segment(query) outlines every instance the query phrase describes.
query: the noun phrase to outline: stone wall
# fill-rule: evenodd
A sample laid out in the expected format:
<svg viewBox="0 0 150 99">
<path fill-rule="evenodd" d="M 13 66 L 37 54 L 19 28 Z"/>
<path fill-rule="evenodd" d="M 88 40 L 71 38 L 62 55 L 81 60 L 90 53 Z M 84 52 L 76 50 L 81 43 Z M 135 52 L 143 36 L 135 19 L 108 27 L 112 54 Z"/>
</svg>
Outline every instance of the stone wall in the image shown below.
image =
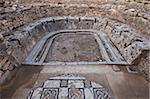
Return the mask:
<svg viewBox="0 0 150 99">
<path fill-rule="evenodd" d="M 21 64 L 32 49 L 35 44 L 45 35 L 49 32 L 56 31 L 64 29 L 93 29 L 101 31 L 103 31 L 108 34 L 108 35 L 114 44 L 119 50 L 123 56 L 129 64 L 135 64 L 135 60 L 139 59 L 139 56 L 144 53 L 142 52 L 145 50 L 149 50 L 148 45 L 148 39 L 145 38 L 140 35 L 134 29 L 129 27 L 121 22 L 106 18 L 100 17 L 91 18 L 85 17 L 53 17 L 51 18 L 47 17 L 49 18 L 44 18 L 37 21 L 34 21 L 11 31 L 7 32 L 1 34 L 1 48 L 0 53 L 1 64 L 0 71 L 2 78 L 1 78 L 3 82 L 7 81 L 7 76 L 9 75 L 13 75 L 11 74 L 12 72 L 10 71 L 15 71 Z M 146 65 L 146 71 L 148 67 Z M 143 66 L 138 66 L 141 67 Z"/>
<path fill-rule="evenodd" d="M 145 53 L 148 53 L 144 55 L 143 56 L 139 62 L 137 66 L 138 66 L 137 70 L 149 81 L 150 81 L 150 73 L 149 75 L 150 71 L 150 51 Z"/>
<path fill-rule="evenodd" d="M 148 3 L 138 2 L 140 3 L 134 2 L 124 3 L 120 2 L 101 4 L 65 4 L 61 3 L 53 4 L 55 3 L 39 4 L 19 4 L 15 2 L 10 2 L 12 3 L 7 2 L 3 3 L 0 2 L 0 61 L 0 76 L 3 76 L 3 78 L 10 78 L 12 77 L 7 75 L 13 75 L 13 74 L 17 67 L 19 67 L 21 63 L 30 51 L 34 45 L 44 34 L 36 34 L 39 30 L 43 33 L 50 30 L 46 30 L 40 25 L 36 22 L 36 27 L 34 27 L 34 24 L 27 24 L 29 23 L 44 17 L 59 16 L 99 16 L 103 16 L 108 17 L 103 19 L 98 23 L 93 24 L 92 28 L 106 32 L 110 38 L 116 46 L 120 51 L 123 56 L 124 56 L 128 63 L 133 64 L 137 64 L 136 60 L 141 59 L 140 55 L 146 50 L 149 50 L 148 45 L 148 41 L 150 33 L 150 15 L 148 12 L 150 11 Z M 142 74 L 144 71 L 144 76 L 148 74 L 149 67 L 146 62 L 149 60 L 148 57 L 146 61 L 141 61 L 137 66 Z M 0 81 L 7 81 L 7 79 L 4 79 Z M 25 31 L 30 29 L 33 31 Z M 55 27 L 56 27 L 60 24 L 56 24 Z M 52 29 L 57 30 L 57 27 Z M 19 27 L 23 25 L 26 26 Z M 66 27 L 62 27 L 62 29 Z"/>
<path fill-rule="evenodd" d="M 138 33 L 139 32 L 132 28 L 131 28 L 125 24 L 121 23 L 117 21 L 115 21 L 111 20 L 113 21 L 108 21 L 108 23 L 104 30 L 107 33 L 109 37 L 117 48 L 119 49 L 121 53 L 130 65 L 131 64 L 136 64 L 135 62 L 138 58 L 143 52 L 145 50 L 149 50 L 149 41 L 148 37 L 147 39 Z"/>
<path fill-rule="evenodd" d="M 133 2 L 129 3 L 129 5 L 127 5 L 121 8 L 120 7 L 116 8 L 118 12 L 119 13 L 120 13 L 124 20 L 124 24 L 125 23 L 129 25 L 137 30 L 138 30 L 143 33 L 150 35 L 150 32 L 148 32 L 150 29 L 150 22 L 149 24 L 150 18 L 150 12 L 149 14 L 150 10 L 150 1 L 149 4 L 137 3 L 131 3 Z"/>
<path fill-rule="evenodd" d="M 21 25 L 36 19 L 44 17 L 53 16 L 59 16 L 68 15 L 72 16 L 76 15 L 81 16 L 101 16 L 101 15 L 110 17 L 111 18 L 118 20 L 124 23 L 129 25 L 134 28 L 138 30 L 142 33 L 148 35 L 150 35 L 149 30 L 150 32 L 150 22 L 149 24 L 150 18 L 150 14 L 148 13 L 150 10 L 150 4 L 136 3 L 122 3 L 116 2 L 116 3 L 96 4 L 80 4 L 82 5 L 76 4 L 55 4 L 51 3 L 45 4 L 25 4 L 27 5 L 21 4 L 15 4 L 10 7 L 3 8 L 0 8 L 0 15 L 1 13 L 0 20 L 0 32 L 4 31 L 8 31 Z"/>
<path fill-rule="evenodd" d="M 150 41 L 149 37 L 147 38 L 139 34 L 142 34 L 135 30 L 136 29 L 130 28 L 128 26 L 122 23 L 119 23 L 115 21 L 109 21 L 107 25 L 104 30 L 108 35 L 111 40 L 114 44 L 119 50 L 120 52 L 126 60 L 131 66 L 130 68 L 137 71 L 141 74 L 148 80 L 150 80 L 149 75 L 150 77 L 149 67 L 150 69 L 149 61 L 150 63 L 150 56 L 149 58 L 150 51 L 149 53 L 150 47 Z"/>
<path fill-rule="evenodd" d="M 64 3 L 71 4 L 69 3 L 74 4 L 72 3 L 76 4 L 74 3 L 79 4 L 85 4 L 98 3 L 103 3 L 115 1 L 117 0 L 18 0 L 19 3 L 55 3 L 59 4 L 58 3 L 60 4 Z"/>
</svg>

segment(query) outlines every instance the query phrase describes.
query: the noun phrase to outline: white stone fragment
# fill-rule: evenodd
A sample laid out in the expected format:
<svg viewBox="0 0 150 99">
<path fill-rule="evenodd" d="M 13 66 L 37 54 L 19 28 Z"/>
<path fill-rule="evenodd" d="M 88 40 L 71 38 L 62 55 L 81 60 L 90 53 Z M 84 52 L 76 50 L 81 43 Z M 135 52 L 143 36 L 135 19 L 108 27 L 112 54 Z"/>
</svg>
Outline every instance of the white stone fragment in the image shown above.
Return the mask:
<svg viewBox="0 0 150 99">
<path fill-rule="evenodd" d="M 33 98 L 31 99 L 40 99 L 42 92 L 43 88 L 38 88 L 35 90 L 34 91 L 31 97 Z"/>
<path fill-rule="evenodd" d="M 102 88 L 102 86 L 94 82 L 91 82 L 93 88 L 100 88 L 98 87 Z"/>
<path fill-rule="evenodd" d="M 64 79 L 71 80 L 71 79 L 80 79 L 81 80 L 81 79 L 85 79 L 85 77 L 78 76 L 76 75 L 76 76 L 73 76 L 73 75 L 68 75 L 67 74 L 62 76 L 52 77 L 48 79 L 55 79 L 55 80 L 58 79 L 58 80 L 64 80 Z M 66 76 L 67 75 L 67 76 Z"/>
<path fill-rule="evenodd" d="M 60 80 L 47 80 L 44 84 L 44 88 L 56 88 L 60 87 Z"/>
<path fill-rule="evenodd" d="M 68 99 L 68 88 L 60 88 L 59 90 L 59 94 L 58 99 Z"/>
<path fill-rule="evenodd" d="M 71 85 L 75 85 L 75 88 L 84 88 L 84 85 L 83 80 L 69 80 L 68 82 L 68 86 L 70 89 Z"/>
<path fill-rule="evenodd" d="M 85 98 L 86 99 L 94 99 L 94 95 L 92 89 L 86 88 L 84 88 Z"/>
</svg>

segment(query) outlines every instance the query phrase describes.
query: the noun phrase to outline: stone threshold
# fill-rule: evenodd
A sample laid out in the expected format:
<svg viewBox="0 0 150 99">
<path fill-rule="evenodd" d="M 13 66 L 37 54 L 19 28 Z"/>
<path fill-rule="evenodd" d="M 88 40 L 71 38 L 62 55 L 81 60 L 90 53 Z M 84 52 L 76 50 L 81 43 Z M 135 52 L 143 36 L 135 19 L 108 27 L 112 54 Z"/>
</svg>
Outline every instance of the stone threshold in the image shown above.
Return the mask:
<svg viewBox="0 0 150 99">
<path fill-rule="evenodd" d="M 23 61 L 22 65 L 25 66 L 34 66 L 32 65 L 37 66 L 48 66 L 61 65 L 118 65 L 127 66 L 130 65 L 126 62 L 55 62 L 41 63 L 34 63 L 30 62 L 32 63 L 25 63 L 27 62 L 24 63 Z"/>
</svg>

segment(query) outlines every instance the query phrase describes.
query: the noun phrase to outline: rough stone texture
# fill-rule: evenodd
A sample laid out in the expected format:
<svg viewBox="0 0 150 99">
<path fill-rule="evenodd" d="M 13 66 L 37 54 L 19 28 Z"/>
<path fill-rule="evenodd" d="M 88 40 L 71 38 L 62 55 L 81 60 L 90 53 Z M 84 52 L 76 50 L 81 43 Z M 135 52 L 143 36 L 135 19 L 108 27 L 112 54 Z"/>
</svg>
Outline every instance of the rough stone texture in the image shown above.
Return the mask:
<svg viewBox="0 0 150 99">
<path fill-rule="evenodd" d="M 150 81 L 150 75 L 149 77 L 150 73 L 149 75 L 150 71 L 150 52 L 147 53 L 149 54 L 144 55 L 144 58 L 143 56 L 141 60 L 140 61 L 138 66 L 137 64 L 138 68 L 138 72 L 139 70 L 141 74 L 145 77 L 146 77 L 147 80 Z"/>
<path fill-rule="evenodd" d="M 44 18 L 40 20 L 25 25 L 15 30 L 8 32 L 2 34 L 4 41 L 0 44 L 3 44 L 1 46 L 2 59 L 1 61 L 5 64 L 2 68 L 3 71 L 12 70 L 16 67 L 18 67 L 28 54 L 36 43 L 38 41 L 45 35 L 49 32 L 56 31 L 63 29 L 94 29 L 98 30 L 103 31 L 108 34 L 109 38 L 111 39 L 114 44 L 119 50 L 123 56 L 129 64 L 135 64 L 135 60 L 139 59 L 144 50 L 149 50 L 149 48 L 148 43 L 150 41 L 138 33 L 135 30 L 120 22 L 106 18 L 100 17 L 99 18 L 81 17 L 56 17 L 54 18 Z M 5 57 L 8 56 L 7 62 L 4 58 Z M 146 66 L 148 70 L 148 68 L 150 67 Z"/>
<path fill-rule="evenodd" d="M 64 0 L 66 1 L 61 0 L 63 1 L 61 2 L 70 2 L 69 6 L 67 3 L 58 4 L 57 5 L 58 1 L 54 1 L 52 0 L 52 2 L 42 3 L 44 4 L 35 3 L 37 2 L 33 1 L 33 4 L 25 4 L 27 5 L 20 4 L 14 5 L 16 6 L 12 8 L 12 7 L 1 8 L 1 11 L 0 11 L 2 15 L 0 18 L 0 27 L 1 27 L 0 31 L 3 31 L 10 30 L 19 26 L 27 22 L 29 22 L 35 19 L 42 18 L 40 17 L 53 16 L 71 15 L 75 15 L 94 16 L 99 16 L 104 15 L 121 21 L 135 28 L 143 33 L 150 35 L 149 34 L 150 27 L 149 20 L 150 14 L 148 13 L 150 9 L 150 5 L 149 3 L 147 4 L 133 2 L 129 3 L 121 1 L 116 2 L 112 3 L 113 1 L 114 0 L 109 0 L 112 2 L 106 1 L 109 3 L 101 4 L 101 2 L 99 0 L 97 1 L 93 0 L 96 2 L 100 2 L 100 4 L 94 4 L 96 3 L 89 4 L 93 1 L 89 1 L 80 5 L 78 4 L 74 4 L 73 1 Z M 81 2 L 80 0 L 78 1 Z"/>
<path fill-rule="evenodd" d="M 130 64 L 134 64 L 134 62 L 144 50 L 149 50 L 149 39 L 147 39 L 141 36 L 139 32 L 138 34 L 137 31 L 132 28 L 130 28 L 126 25 L 122 23 L 120 23 L 116 21 L 109 21 L 107 25 L 104 30 L 105 32 L 106 30 L 106 34 L 107 32 L 110 39 L 111 39 L 115 46 L 119 49 L 121 53 L 127 61 Z"/>
<path fill-rule="evenodd" d="M 81 28 L 91 28 L 104 31 L 106 32 L 114 44 L 120 51 L 120 52 L 124 57 L 128 63 L 133 64 L 137 59 L 141 59 L 141 56 L 144 50 L 150 50 L 149 45 L 150 25 L 150 4 L 148 0 L 126 0 L 127 2 L 122 1 L 124 0 L 118 0 L 118 2 L 112 2 L 116 0 L 111 0 L 106 3 L 101 0 L 92 0 L 87 2 L 83 0 L 73 1 L 63 0 L 60 2 L 51 0 L 53 1 L 50 2 L 46 0 L 41 4 L 37 3 L 42 1 L 39 1 L 32 0 L 33 4 L 28 4 L 30 2 L 27 0 L 20 0 L 16 1 L 6 0 L 1 0 L 0 3 L 0 63 L 4 65 L 0 66 L 1 75 L 3 76 L 8 70 L 14 70 L 24 59 L 39 39 L 48 31 L 55 31 L 60 29 L 71 28 L 79 28 L 82 26 L 86 26 Z M 39 19 L 43 17 L 56 16 L 63 16 L 65 15 L 74 16 L 78 15 L 79 16 L 102 16 L 109 17 L 97 21 L 100 23 L 94 23 L 95 20 L 87 24 L 88 21 L 82 23 L 81 20 L 74 22 L 72 26 L 66 24 L 65 22 L 62 24 L 53 20 L 50 22 L 42 21 L 37 21 L 33 24 L 28 25 L 27 23 Z M 139 71 L 144 71 L 146 75 L 148 70 L 149 70 L 149 66 L 145 65 L 148 59 L 142 62 L 138 65 Z M 27 24 L 27 25 L 16 30 L 16 28 L 21 26 Z M 64 3 L 68 1 L 69 5 Z M 75 4 L 79 2 L 83 4 Z M 21 5 L 17 2 L 23 3 Z M 94 2 L 101 2 L 99 4 Z M 123 23 L 127 24 L 128 26 L 124 25 Z M 42 33 L 36 33 L 40 31 Z M 107 18 L 113 19 L 111 20 Z M 58 28 L 55 27 L 60 27 Z M 143 68 L 144 65 L 144 70 Z"/>
</svg>

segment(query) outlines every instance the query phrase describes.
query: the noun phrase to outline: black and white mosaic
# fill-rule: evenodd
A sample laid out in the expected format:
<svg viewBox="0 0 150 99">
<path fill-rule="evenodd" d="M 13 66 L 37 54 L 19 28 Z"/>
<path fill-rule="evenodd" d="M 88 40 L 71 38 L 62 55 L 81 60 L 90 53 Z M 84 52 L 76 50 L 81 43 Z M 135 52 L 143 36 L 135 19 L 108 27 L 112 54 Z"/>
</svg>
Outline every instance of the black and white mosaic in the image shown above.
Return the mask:
<svg viewBox="0 0 150 99">
<path fill-rule="evenodd" d="M 104 87 L 94 82 L 86 80 L 86 78 L 82 77 L 83 76 L 68 74 L 70 75 L 66 74 L 68 75 L 56 76 L 58 77 L 52 77 L 47 80 L 43 83 L 43 86 L 32 91 L 28 97 L 28 99 L 111 99 L 111 97 L 109 93 L 108 93 Z"/>
</svg>

